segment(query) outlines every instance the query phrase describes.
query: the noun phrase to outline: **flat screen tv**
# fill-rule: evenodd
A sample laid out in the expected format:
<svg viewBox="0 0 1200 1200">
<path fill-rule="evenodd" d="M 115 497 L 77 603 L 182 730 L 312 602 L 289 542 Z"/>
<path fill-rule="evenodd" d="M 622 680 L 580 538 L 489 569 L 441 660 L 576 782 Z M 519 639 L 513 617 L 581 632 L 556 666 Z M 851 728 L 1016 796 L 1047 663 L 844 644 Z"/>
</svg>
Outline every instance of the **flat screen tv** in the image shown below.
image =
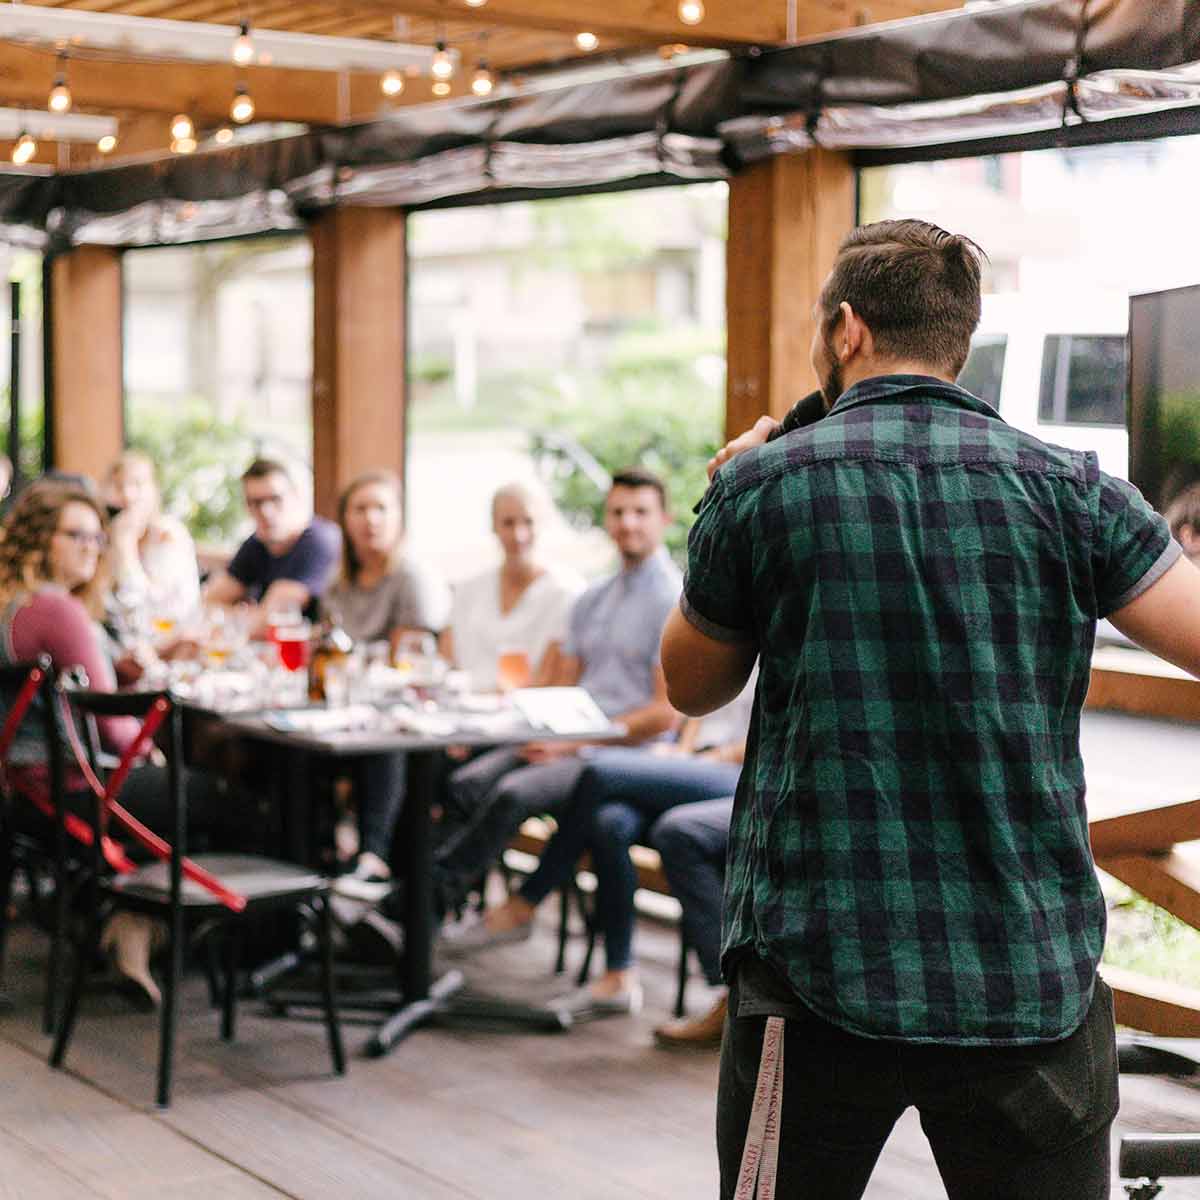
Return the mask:
<svg viewBox="0 0 1200 1200">
<path fill-rule="evenodd" d="M 1162 512 L 1182 489 L 1200 481 L 1200 285 L 1132 296 L 1130 300 L 1129 350 L 1129 477 L 1155 508 Z"/>
</svg>

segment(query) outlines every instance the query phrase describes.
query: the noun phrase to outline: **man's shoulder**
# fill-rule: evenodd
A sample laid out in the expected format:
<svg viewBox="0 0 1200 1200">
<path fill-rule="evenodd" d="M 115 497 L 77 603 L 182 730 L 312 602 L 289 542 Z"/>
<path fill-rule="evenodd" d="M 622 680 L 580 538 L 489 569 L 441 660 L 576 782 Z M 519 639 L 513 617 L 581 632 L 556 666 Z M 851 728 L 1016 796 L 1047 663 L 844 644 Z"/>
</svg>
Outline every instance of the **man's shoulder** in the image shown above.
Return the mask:
<svg viewBox="0 0 1200 1200">
<path fill-rule="evenodd" d="M 305 556 L 312 554 L 335 557 L 341 548 L 341 535 L 340 528 L 337 524 L 319 516 L 313 516 L 300 535 L 289 554 L 294 555 L 298 553 Z"/>
</svg>

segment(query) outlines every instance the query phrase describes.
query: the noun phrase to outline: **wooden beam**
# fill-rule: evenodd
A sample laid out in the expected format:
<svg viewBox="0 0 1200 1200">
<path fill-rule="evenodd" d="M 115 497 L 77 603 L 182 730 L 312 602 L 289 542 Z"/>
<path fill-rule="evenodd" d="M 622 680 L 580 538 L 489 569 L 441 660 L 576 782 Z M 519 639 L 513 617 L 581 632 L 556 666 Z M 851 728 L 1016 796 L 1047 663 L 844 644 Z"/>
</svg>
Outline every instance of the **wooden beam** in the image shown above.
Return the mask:
<svg viewBox="0 0 1200 1200">
<path fill-rule="evenodd" d="M 730 183 L 727 253 L 727 384 L 726 432 L 733 437 L 765 412 L 778 418 L 817 385 L 810 366 L 814 306 L 840 243 L 855 221 L 855 173 L 848 155 L 816 149 L 802 155 L 781 157 L 757 164 L 736 176 Z"/>
<path fill-rule="evenodd" d="M 1089 690 L 1084 704 L 1088 708 L 1125 712 L 1135 715 L 1200 723 L 1200 682 L 1149 654 L 1119 649 L 1096 650 L 1093 658 Z"/>
<path fill-rule="evenodd" d="M 1152 855 L 1122 855 L 1097 857 L 1096 864 L 1100 869 L 1112 875 L 1144 897 L 1195 928 L 1200 929 L 1200 849 L 1195 842 L 1177 846 L 1169 853 Z"/>
<path fill-rule="evenodd" d="M 122 450 L 124 440 L 121 264 L 118 252 L 106 247 L 85 246 L 54 258 L 51 269 L 51 326 L 46 335 L 52 338 L 52 461 L 57 468 L 99 477 Z"/>
<path fill-rule="evenodd" d="M 387 468 L 403 476 L 405 447 L 406 361 L 405 332 L 406 255 L 405 216 L 400 210 L 340 208 L 323 214 L 312 223 L 314 298 L 313 428 L 314 499 L 317 513 L 334 518 L 339 493 L 356 475 L 371 468 Z"/>
<path fill-rule="evenodd" d="M 1093 854 L 1097 860 L 1119 856 L 1165 853 L 1177 844 L 1200 839 L 1200 799 L 1144 808 L 1090 822 L 1089 831 Z"/>
<path fill-rule="evenodd" d="M 610 0 L 584 8 L 575 0 L 489 0 L 485 8 L 471 9 L 457 0 L 350 0 L 354 7 L 374 7 L 401 14 L 575 33 L 586 29 L 599 35 L 705 46 L 768 45 L 785 43 L 789 35 L 786 0 L 759 0 L 755 4 L 739 0 L 705 0 L 706 16 L 699 25 L 685 25 L 678 17 L 678 0 Z M 798 0 L 794 36 L 798 39 L 827 34 L 862 24 L 962 7 L 959 0 Z"/>
<path fill-rule="evenodd" d="M 1099 973 L 1113 990 L 1116 1021 L 1122 1025 L 1158 1036 L 1200 1038 L 1200 991 L 1177 984 L 1151 978 L 1103 963 Z"/>
</svg>

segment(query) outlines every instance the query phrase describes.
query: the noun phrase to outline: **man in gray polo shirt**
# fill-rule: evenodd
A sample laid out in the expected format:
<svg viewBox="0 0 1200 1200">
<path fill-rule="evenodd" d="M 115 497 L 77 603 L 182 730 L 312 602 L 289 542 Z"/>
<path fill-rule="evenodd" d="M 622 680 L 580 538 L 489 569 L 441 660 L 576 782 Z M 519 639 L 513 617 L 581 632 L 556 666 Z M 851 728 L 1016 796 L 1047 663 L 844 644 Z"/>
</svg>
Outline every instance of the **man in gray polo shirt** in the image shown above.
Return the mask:
<svg viewBox="0 0 1200 1200">
<path fill-rule="evenodd" d="M 653 741 L 673 729 L 678 716 L 669 705 L 658 651 L 662 629 L 681 592 L 681 576 L 662 544 L 671 520 L 665 487 L 654 473 L 634 467 L 615 475 L 605 505 L 605 528 L 621 556 L 621 570 L 587 589 L 573 607 L 556 685 L 585 687 L 608 718 L 626 728 L 625 745 Z M 532 743 L 518 750 L 499 749 L 485 754 L 454 772 L 449 781 L 449 819 L 461 822 L 443 842 L 434 867 L 435 894 L 443 912 L 460 904 L 470 886 L 497 860 L 509 838 L 527 816 L 558 811 L 569 799 L 583 768 L 579 753 L 585 742 Z M 512 940 L 529 935 L 527 929 L 515 932 Z"/>
</svg>

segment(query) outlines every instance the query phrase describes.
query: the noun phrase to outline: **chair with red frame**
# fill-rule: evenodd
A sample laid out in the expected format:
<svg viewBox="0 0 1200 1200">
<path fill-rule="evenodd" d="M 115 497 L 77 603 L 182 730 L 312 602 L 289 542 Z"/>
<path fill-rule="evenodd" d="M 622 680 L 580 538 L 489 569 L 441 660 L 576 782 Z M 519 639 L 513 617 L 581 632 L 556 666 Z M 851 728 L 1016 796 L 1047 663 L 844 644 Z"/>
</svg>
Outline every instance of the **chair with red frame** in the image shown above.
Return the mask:
<svg viewBox="0 0 1200 1200">
<path fill-rule="evenodd" d="M 64 758 L 59 726 L 54 717 L 54 675 L 48 655 L 39 659 L 0 666 L 0 700 L 5 714 L 0 730 L 0 997 L 1 1001 L 14 878 L 20 871 L 25 877 L 36 914 L 52 936 L 43 1004 L 43 1031 L 49 1035 L 54 1029 L 57 993 L 73 881 L 76 887 L 84 856 L 78 839 L 91 836 L 87 825 L 66 815 L 62 801 L 64 794 Z M 11 762 L 18 732 L 27 718 L 42 743 L 41 767 Z M 40 896 L 39 881 L 47 875 L 53 880 L 52 913 L 47 916 L 37 913 Z M 23 817 L 36 811 L 49 820 L 54 830 L 51 839 L 40 838 Z"/>
<path fill-rule="evenodd" d="M 75 691 L 66 693 L 71 707 L 84 718 L 88 749 L 74 747 L 96 795 L 91 817 L 93 871 L 90 877 L 89 927 L 77 954 L 71 986 L 62 1009 L 49 1063 L 61 1067 L 72 1034 L 89 963 L 98 949 L 103 922 L 116 911 L 128 911 L 164 920 L 167 928 L 165 985 L 163 989 L 156 1103 L 165 1108 L 169 1103 L 186 922 L 216 922 L 226 942 L 221 1037 L 231 1042 L 235 1029 L 237 948 L 240 925 L 257 916 L 307 905 L 319 912 L 318 934 L 325 1022 L 334 1072 L 344 1074 L 345 1062 L 335 998 L 328 880 L 302 867 L 254 854 L 199 854 L 192 859 L 185 854 L 186 805 L 182 761 L 182 713 L 170 693 L 110 693 Z M 119 793 L 133 763 L 156 743 L 167 755 L 167 781 L 173 817 L 169 843 L 136 819 L 119 802 Z M 104 717 L 135 717 L 143 721 L 138 735 L 104 783 L 96 775 L 95 719 Z M 115 824 L 159 861 L 124 874 L 104 870 L 105 847 L 112 844 L 107 830 Z"/>
</svg>

